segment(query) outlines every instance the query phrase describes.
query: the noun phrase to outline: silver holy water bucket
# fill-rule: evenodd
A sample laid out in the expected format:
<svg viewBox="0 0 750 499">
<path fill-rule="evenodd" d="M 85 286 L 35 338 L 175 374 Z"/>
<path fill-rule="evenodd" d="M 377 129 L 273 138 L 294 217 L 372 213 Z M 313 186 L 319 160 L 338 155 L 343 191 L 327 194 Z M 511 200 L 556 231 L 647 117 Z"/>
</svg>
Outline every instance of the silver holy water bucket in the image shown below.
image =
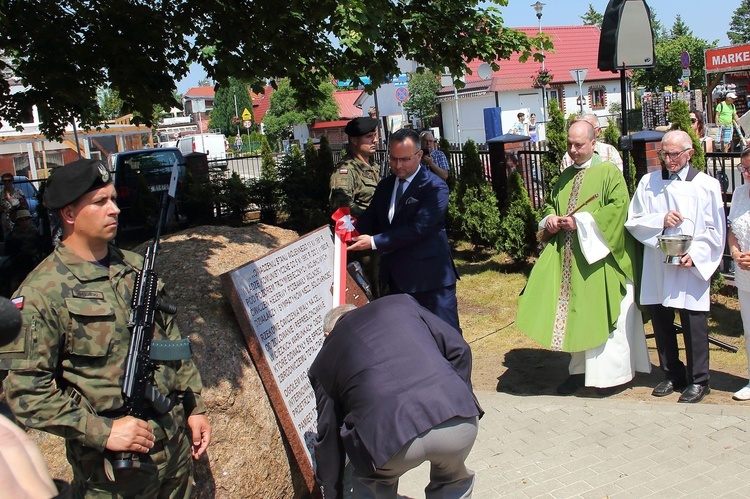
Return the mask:
<svg viewBox="0 0 750 499">
<path fill-rule="evenodd" d="M 694 235 L 682 234 L 665 234 L 663 233 L 657 237 L 661 251 L 666 255 L 664 263 L 671 265 L 679 265 L 682 257 L 689 251 Z M 689 220 L 693 225 L 693 234 L 695 230 L 695 225 L 693 221 L 685 217 L 683 220 Z"/>
</svg>

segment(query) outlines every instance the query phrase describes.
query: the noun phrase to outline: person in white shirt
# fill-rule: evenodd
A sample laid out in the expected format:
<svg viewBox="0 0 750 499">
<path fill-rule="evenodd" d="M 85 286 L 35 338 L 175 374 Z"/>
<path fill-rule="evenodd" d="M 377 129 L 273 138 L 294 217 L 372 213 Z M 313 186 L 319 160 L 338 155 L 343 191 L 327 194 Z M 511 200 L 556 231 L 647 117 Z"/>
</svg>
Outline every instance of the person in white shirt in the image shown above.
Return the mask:
<svg viewBox="0 0 750 499">
<path fill-rule="evenodd" d="M 699 403 L 709 391 L 709 357 L 707 317 L 710 306 L 710 281 L 721 260 L 724 247 L 726 222 L 720 186 L 717 180 L 691 166 L 689 161 L 694 152 L 690 136 L 685 131 L 676 130 L 665 133 L 659 155 L 663 163 L 663 169 L 643 176 L 631 201 L 625 226 L 637 240 L 644 244 L 640 304 L 649 306 L 661 368 L 667 378 L 654 388 L 652 395 L 661 397 L 683 390 L 678 402 Z M 693 236 L 688 252 L 680 258 L 679 265 L 665 264 L 665 254 L 660 250 L 658 236 L 664 233 L 681 233 Z M 674 317 L 676 312 L 680 314 L 686 353 L 686 365 L 680 360 Z"/>
</svg>

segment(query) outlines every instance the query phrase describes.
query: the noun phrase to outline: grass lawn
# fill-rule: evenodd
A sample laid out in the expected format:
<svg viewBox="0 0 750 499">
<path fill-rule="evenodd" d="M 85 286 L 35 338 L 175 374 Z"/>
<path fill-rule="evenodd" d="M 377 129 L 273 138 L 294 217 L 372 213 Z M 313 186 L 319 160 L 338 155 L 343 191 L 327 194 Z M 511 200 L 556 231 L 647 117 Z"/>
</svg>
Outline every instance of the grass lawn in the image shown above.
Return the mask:
<svg viewBox="0 0 750 499">
<path fill-rule="evenodd" d="M 544 348 L 518 331 L 514 323 L 518 298 L 533 264 L 516 265 L 501 253 L 475 251 L 469 243 L 460 243 L 453 252 L 461 279 L 457 285 L 460 318 L 464 336 L 471 346 L 474 357 L 473 383 L 476 389 L 504 391 L 515 393 L 553 394 L 556 386 L 567 377 L 568 354 Z M 734 288 L 729 284 L 721 293 L 712 297 L 712 307 L 709 319 L 709 330 L 714 337 L 738 348 L 738 353 L 731 353 L 713 345 L 710 349 L 711 383 L 713 391 L 706 401 L 717 403 L 730 403 L 731 394 L 747 383 L 747 361 L 738 302 Z M 632 387 L 616 395 L 653 401 L 649 391 L 664 378 L 659 369 L 653 337 L 647 339 L 653 368 L 651 374 L 639 374 L 632 383 Z M 646 323 L 647 336 L 652 333 L 651 325 Z"/>
</svg>

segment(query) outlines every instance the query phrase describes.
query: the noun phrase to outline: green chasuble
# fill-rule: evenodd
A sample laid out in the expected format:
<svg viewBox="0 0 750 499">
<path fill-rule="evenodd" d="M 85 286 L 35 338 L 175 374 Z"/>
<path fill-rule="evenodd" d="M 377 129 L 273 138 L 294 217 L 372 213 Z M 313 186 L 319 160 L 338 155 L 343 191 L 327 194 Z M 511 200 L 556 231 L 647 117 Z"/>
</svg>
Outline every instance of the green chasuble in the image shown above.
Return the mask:
<svg viewBox="0 0 750 499">
<path fill-rule="evenodd" d="M 568 233 L 562 230 L 554 235 L 542 252 L 530 275 L 528 282 L 519 299 L 516 322 L 520 331 L 547 347 L 568 352 L 580 352 L 602 345 L 615 328 L 625 290 L 626 277 L 634 282 L 633 266 L 635 251 L 635 242 L 624 227 L 630 198 L 622 174 L 613 163 L 603 162 L 595 153 L 590 167 L 582 170 L 571 166 L 562 172 L 551 196 L 553 206 L 545 205 L 545 216 L 551 214 L 563 216 L 595 194 L 600 195 L 579 211 L 590 213 L 610 250 L 606 257 L 592 264 L 587 262 L 580 248 L 578 230 Z"/>
</svg>

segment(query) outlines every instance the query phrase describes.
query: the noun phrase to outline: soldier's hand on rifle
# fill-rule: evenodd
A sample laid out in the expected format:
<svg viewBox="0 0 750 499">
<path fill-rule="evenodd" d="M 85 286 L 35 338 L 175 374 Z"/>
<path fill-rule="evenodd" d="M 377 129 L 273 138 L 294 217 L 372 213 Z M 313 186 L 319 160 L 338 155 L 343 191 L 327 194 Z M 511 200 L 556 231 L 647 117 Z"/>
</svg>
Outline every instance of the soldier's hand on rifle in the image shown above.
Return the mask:
<svg viewBox="0 0 750 499">
<path fill-rule="evenodd" d="M 192 441 L 191 454 L 194 459 L 198 459 L 206 449 L 210 442 L 211 436 L 211 428 L 208 419 L 205 415 L 191 415 L 187 421 L 192 437 Z"/>
<path fill-rule="evenodd" d="M 142 453 L 148 453 L 153 446 L 155 438 L 152 430 L 148 423 L 142 420 L 129 416 L 114 420 L 112 430 L 105 444 L 106 449 L 116 452 L 122 452 L 126 451 Z"/>
</svg>

